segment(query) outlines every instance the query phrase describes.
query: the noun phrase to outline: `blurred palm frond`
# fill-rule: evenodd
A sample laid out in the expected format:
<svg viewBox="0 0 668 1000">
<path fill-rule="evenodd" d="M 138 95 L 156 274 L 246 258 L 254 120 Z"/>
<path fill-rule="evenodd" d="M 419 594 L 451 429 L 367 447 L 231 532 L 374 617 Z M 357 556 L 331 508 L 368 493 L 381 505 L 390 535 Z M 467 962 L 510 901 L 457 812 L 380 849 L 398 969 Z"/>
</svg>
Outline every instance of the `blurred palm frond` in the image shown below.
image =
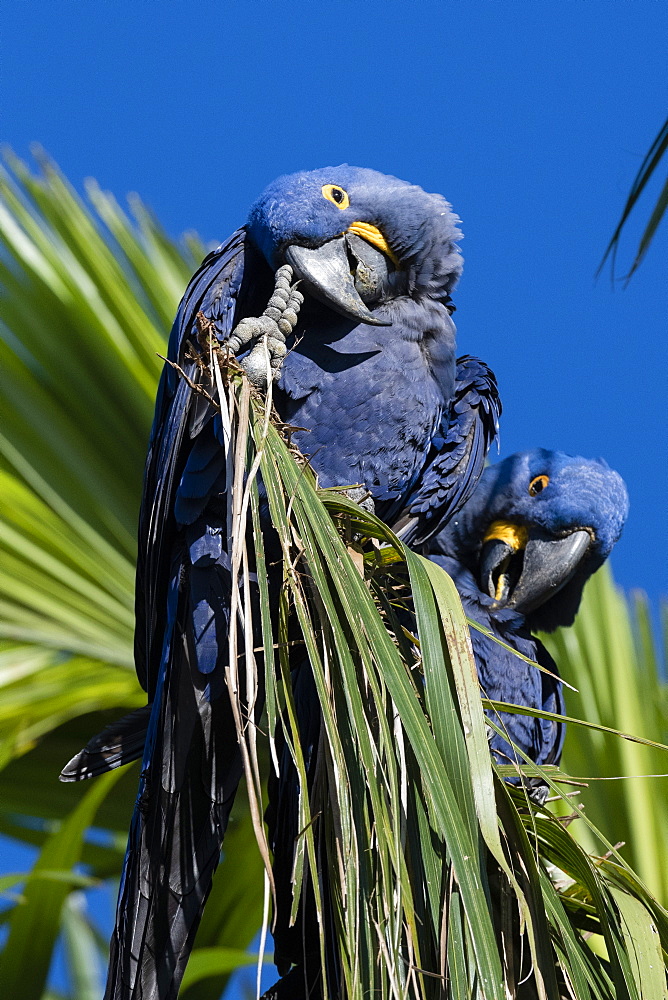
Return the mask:
<svg viewBox="0 0 668 1000">
<path fill-rule="evenodd" d="M 85 204 L 45 155 L 38 154 L 41 173 L 36 176 L 10 153 L 0 174 L 0 833 L 40 849 L 34 870 L 18 881 L 11 905 L 0 916 L 10 931 L 0 958 L 1 981 L 21 985 L 12 995 L 42 999 L 56 941 L 63 939 L 72 999 L 97 996 L 108 949 L 81 897 L 81 882 L 70 866 L 81 863 L 93 879 L 118 879 L 138 780 L 136 766 L 115 780 L 81 786 L 59 784 L 57 771 L 92 735 L 121 714 L 146 701 L 133 670 L 135 532 L 145 451 L 167 334 L 185 282 L 205 251 L 195 236 L 176 247 L 137 198 L 132 199 L 132 219 L 92 181 L 87 186 L 90 204 Z M 222 863 L 198 940 L 207 961 L 195 960 L 192 984 L 183 994 L 192 1000 L 221 993 L 231 966 L 252 941 L 262 917 L 262 867 L 249 832 L 250 818 L 241 798 L 225 842 L 234 860 Z M 77 854 L 61 859 L 63 877 L 50 892 L 50 906 L 31 905 L 32 896 L 41 899 L 54 842 L 70 837 L 72 825 L 83 814 L 89 827 L 93 812 L 80 813 L 89 800 L 96 806 L 95 831 L 82 831 Z"/>
</svg>

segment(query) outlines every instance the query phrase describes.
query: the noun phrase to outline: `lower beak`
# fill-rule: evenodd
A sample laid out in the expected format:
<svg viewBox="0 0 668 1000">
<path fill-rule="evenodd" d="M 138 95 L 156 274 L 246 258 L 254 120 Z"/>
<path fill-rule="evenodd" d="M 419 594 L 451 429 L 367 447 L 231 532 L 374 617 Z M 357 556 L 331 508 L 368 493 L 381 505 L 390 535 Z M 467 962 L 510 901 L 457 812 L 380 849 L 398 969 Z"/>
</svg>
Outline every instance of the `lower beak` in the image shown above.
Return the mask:
<svg viewBox="0 0 668 1000">
<path fill-rule="evenodd" d="M 285 252 L 285 259 L 291 266 L 309 293 L 347 318 L 378 326 L 390 326 L 392 321 L 378 318 L 368 309 L 356 289 L 349 260 L 346 236 L 342 235 L 314 249 L 307 248 L 295 245 L 289 246 Z"/>
<path fill-rule="evenodd" d="M 588 531 L 579 529 L 562 538 L 554 539 L 530 538 L 523 550 L 517 550 L 496 538 L 485 543 L 482 550 L 480 564 L 480 581 L 482 589 L 496 600 L 497 604 L 527 614 L 548 601 L 568 583 L 586 556 L 592 541 Z"/>
</svg>

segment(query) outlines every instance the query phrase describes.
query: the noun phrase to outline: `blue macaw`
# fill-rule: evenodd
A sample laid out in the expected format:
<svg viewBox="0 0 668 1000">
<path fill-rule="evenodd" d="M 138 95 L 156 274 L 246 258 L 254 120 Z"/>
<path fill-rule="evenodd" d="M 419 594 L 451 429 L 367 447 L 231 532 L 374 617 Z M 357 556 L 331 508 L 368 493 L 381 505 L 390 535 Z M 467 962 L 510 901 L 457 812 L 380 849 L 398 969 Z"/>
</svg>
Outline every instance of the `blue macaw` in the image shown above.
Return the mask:
<svg viewBox="0 0 668 1000">
<path fill-rule="evenodd" d="M 485 470 L 472 497 L 427 547 L 427 555 L 453 577 L 467 615 L 507 645 L 508 649 L 471 627 L 470 632 L 482 692 L 490 699 L 522 705 L 556 714 L 565 714 L 557 665 L 533 631 L 550 631 L 573 623 L 586 581 L 604 562 L 620 535 L 628 512 L 628 499 L 623 480 L 601 460 L 590 460 L 541 449 L 515 454 Z M 276 894 L 274 958 L 282 978 L 265 995 L 264 1000 L 298 1000 L 304 996 L 319 996 L 320 959 L 317 918 L 312 893 L 303 893 L 299 920 L 290 927 L 299 781 L 286 746 L 279 730 L 280 776 L 270 776 L 270 799 L 266 817 L 274 859 Z M 559 763 L 564 739 L 564 723 L 489 710 L 487 714 L 528 758 L 541 765 Z M 293 672 L 293 689 L 310 789 L 315 773 L 320 732 L 317 695 L 308 662 L 304 661 Z M 490 750 L 499 764 L 523 763 L 525 758 L 490 727 Z M 330 992 L 338 996 L 336 952 L 327 938 Z M 548 787 L 538 778 L 523 781 L 531 797 L 542 804 Z M 548 675 L 513 654 L 513 649 L 549 670 Z M 520 778 L 509 777 L 508 782 L 519 783 Z"/>
<path fill-rule="evenodd" d="M 173 327 L 149 445 L 140 517 L 136 601 L 135 667 L 150 704 L 120 723 L 116 740 L 107 732 L 65 768 L 65 780 L 80 778 L 131 759 L 144 749 L 141 781 L 121 883 L 105 1000 L 173 1000 L 176 996 L 216 865 L 242 767 L 225 679 L 231 587 L 224 510 L 225 475 L 222 426 L 215 404 L 194 390 L 207 357 L 202 342 L 203 331 L 234 352 L 257 387 L 273 379 L 273 399 L 283 421 L 299 427 L 292 439 L 309 456 L 322 486 L 361 485 L 380 515 L 411 544 L 425 544 L 468 498 L 482 470 L 500 410 L 494 376 L 476 359 L 462 359 L 457 380 L 451 294 L 461 270 L 456 219 L 443 197 L 377 172 L 346 165 L 290 175 L 272 183 L 251 210 L 247 224 L 205 259 L 186 290 Z M 269 566 L 280 558 L 266 513 L 264 528 Z M 271 599 L 276 602 L 282 572 L 274 565 L 269 581 Z"/>
<path fill-rule="evenodd" d="M 477 630 L 470 630 L 481 687 L 487 698 L 563 715 L 562 687 L 558 680 L 558 669 L 544 645 L 532 633 L 572 625 L 586 581 L 603 563 L 620 536 L 628 511 L 628 497 L 622 478 L 602 460 L 591 460 L 539 448 L 512 456 L 485 469 L 474 494 L 461 511 L 429 544 L 429 557 L 452 575 L 467 615 L 509 646 L 551 672 L 543 673 Z M 559 763 L 564 737 L 563 723 L 489 710 L 488 715 L 530 759 L 541 765 Z M 489 745 L 498 764 L 523 763 L 506 738 L 492 731 Z M 536 778 L 526 782 L 538 801 L 547 793 L 546 785 Z"/>
</svg>

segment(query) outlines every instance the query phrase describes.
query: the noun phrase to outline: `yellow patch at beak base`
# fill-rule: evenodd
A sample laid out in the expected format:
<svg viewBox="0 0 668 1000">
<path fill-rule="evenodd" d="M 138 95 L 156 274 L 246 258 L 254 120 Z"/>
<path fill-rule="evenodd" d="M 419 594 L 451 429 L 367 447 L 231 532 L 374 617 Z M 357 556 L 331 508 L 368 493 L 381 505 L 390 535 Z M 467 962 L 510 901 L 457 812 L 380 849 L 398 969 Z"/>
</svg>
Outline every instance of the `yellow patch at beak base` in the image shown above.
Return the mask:
<svg viewBox="0 0 668 1000">
<path fill-rule="evenodd" d="M 502 520 L 497 520 L 490 525 L 484 537 L 483 542 L 494 540 L 499 540 L 505 543 L 514 551 L 518 551 L 522 550 L 526 547 L 529 535 L 528 528 L 525 526 Z"/>
<path fill-rule="evenodd" d="M 385 238 L 378 228 L 370 224 L 360 221 L 355 221 L 349 227 L 347 231 L 358 236 L 377 248 L 387 256 L 398 269 L 399 267 L 399 260 L 391 249 Z"/>
</svg>

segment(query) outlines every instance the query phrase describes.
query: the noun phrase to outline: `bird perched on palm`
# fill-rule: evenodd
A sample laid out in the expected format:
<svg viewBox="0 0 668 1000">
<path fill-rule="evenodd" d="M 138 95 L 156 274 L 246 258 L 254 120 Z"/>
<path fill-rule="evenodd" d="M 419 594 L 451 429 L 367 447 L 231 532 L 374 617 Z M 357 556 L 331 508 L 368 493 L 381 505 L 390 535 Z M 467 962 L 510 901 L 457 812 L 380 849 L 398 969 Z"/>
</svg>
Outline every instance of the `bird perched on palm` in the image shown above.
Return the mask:
<svg viewBox="0 0 668 1000">
<path fill-rule="evenodd" d="M 130 739 L 135 757 L 143 741 L 141 730 L 148 718 L 140 792 L 132 824 L 112 944 L 106 1000 L 175 998 L 209 888 L 242 769 L 225 676 L 232 590 L 225 508 L 229 480 L 225 426 L 216 384 L 203 385 L 209 350 L 234 352 L 256 386 L 271 383 L 275 405 L 324 486 L 362 485 L 379 515 L 411 542 L 424 544 L 465 501 L 476 483 L 496 427 L 499 405 L 493 376 L 473 360 L 456 393 L 455 335 L 450 294 L 461 270 L 456 219 L 444 198 L 374 171 L 344 166 L 293 175 L 273 183 L 252 209 L 247 225 L 205 260 L 187 288 L 173 328 L 149 446 L 140 519 L 137 582 L 136 667 L 150 704 Z M 261 509 L 269 574 L 269 600 L 275 607 L 282 579 L 268 512 Z M 88 776 L 83 758 L 70 768 L 70 776 Z M 263 703 L 260 691 L 252 714 L 257 717 Z M 121 747 L 113 764 L 129 759 Z"/>
<path fill-rule="evenodd" d="M 482 691 L 487 698 L 563 715 L 563 701 L 557 667 L 542 643 L 532 633 L 572 625 L 587 579 L 602 565 L 619 538 L 628 512 L 628 499 L 623 480 L 601 460 L 589 460 L 554 451 L 539 449 L 515 454 L 485 470 L 471 499 L 453 520 L 429 543 L 430 558 L 452 575 L 468 617 L 486 629 L 492 638 L 472 627 L 471 636 Z M 488 711 L 489 716 L 505 733 L 490 732 L 490 747 L 498 764 L 522 764 L 525 756 L 541 765 L 559 763 L 564 735 L 563 723 L 510 713 Z M 543 798 L 548 788 L 537 779 L 528 781 L 534 797 Z M 514 654 L 514 650 L 548 670 L 544 673 Z"/>
</svg>

